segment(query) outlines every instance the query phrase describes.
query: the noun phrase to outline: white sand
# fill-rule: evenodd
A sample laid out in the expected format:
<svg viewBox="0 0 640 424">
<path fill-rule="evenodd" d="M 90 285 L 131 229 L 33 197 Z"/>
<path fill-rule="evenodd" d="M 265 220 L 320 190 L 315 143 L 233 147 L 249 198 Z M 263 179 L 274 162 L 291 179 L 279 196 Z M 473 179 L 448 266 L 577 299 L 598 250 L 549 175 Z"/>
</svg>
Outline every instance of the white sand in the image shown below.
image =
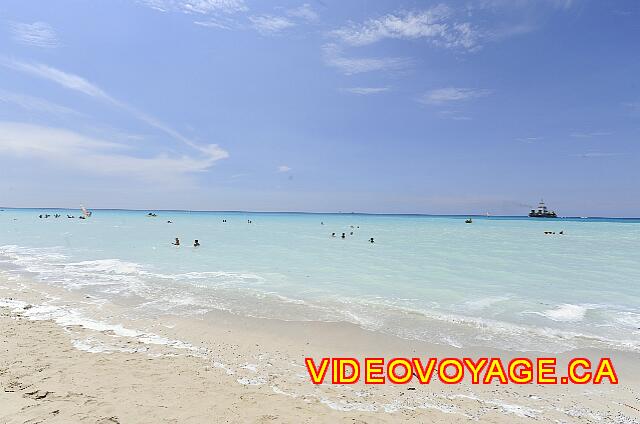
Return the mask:
<svg viewBox="0 0 640 424">
<path fill-rule="evenodd" d="M 362 330 L 353 325 L 332 323 L 300 323 L 244 318 L 221 312 L 190 318 L 165 316 L 154 319 L 130 319 L 126 305 L 101 304 L 76 293 L 65 292 L 23 279 L 10 281 L 0 279 L 0 298 L 17 300 L 10 306 L 0 307 L 0 423 L 60 422 L 119 423 L 303 422 L 441 422 L 445 423 L 471 421 L 506 423 L 529 422 L 535 420 L 565 422 L 640 423 L 640 355 L 615 352 L 572 352 L 561 355 L 561 361 L 571 356 L 612 357 L 621 381 L 616 387 L 608 384 L 577 386 L 504 385 L 474 386 L 468 383 L 450 386 L 439 383 L 423 385 L 348 386 L 312 386 L 302 365 L 304 356 L 404 357 L 487 356 L 499 355 L 506 359 L 519 354 L 484 350 L 462 350 L 450 347 L 408 341 Z M 526 356 L 540 356 L 530 352 Z"/>
</svg>

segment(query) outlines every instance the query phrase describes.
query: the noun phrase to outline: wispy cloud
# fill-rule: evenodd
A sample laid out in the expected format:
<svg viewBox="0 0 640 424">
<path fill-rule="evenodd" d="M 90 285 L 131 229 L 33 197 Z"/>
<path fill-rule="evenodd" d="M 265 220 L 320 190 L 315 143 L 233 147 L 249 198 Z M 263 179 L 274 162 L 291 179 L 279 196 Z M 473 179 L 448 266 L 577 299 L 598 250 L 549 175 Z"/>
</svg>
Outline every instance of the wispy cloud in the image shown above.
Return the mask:
<svg viewBox="0 0 640 424">
<path fill-rule="evenodd" d="M 579 1 L 573 0 L 475 0 L 474 2 L 470 2 L 466 9 L 472 10 L 477 9 L 498 9 L 511 8 L 520 9 L 528 7 L 537 6 L 552 7 L 558 9 L 569 9 Z"/>
<path fill-rule="evenodd" d="M 260 15 L 258 16 L 250 16 L 249 19 L 255 29 L 259 32 L 263 34 L 267 34 L 271 35 L 276 34 L 288 28 L 295 26 L 296 24 L 287 18 L 282 16 L 266 15 Z"/>
<path fill-rule="evenodd" d="M 392 57 L 346 57 L 339 46 L 333 43 L 329 43 L 324 45 L 322 49 L 325 62 L 328 65 L 337 68 L 346 75 L 350 75 L 373 71 L 392 70 L 398 70 L 406 68 L 411 64 L 411 60 L 406 58 Z"/>
<path fill-rule="evenodd" d="M 472 50 L 479 47 L 480 35 L 475 27 L 469 22 L 460 22 L 455 20 L 453 10 L 448 6 L 441 4 L 423 11 L 406 11 L 388 14 L 378 18 L 370 19 L 361 24 L 352 23 L 348 26 L 331 31 L 329 34 L 347 44 L 354 46 L 365 46 L 386 39 L 426 39 L 438 46 L 450 48 L 458 48 L 466 50 Z"/>
<path fill-rule="evenodd" d="M 206 171 L 225 155 L 221 152 L 217 158 L 212 156 L 199 158 L 188 156 L 171 157 L 165 154 L 149 157 L 142 157 L 135 154 L 129 146 L 92 138 L 69 130 L 14 122 L 0 122 L 0 153 L 13 156 L 38 160 L 67 169 L 78 170 L 90 174 L 132 177 L 166 183 L 174 183 L 185 176 Z"/>
<path fill-rule="evenodd" d="M 491 94 L 493 90 L 486 89 L 449 87 L 447 88 L 443 88 L 432 90 L 424 94 L 419 100 L 421 102 L 427 104 L 442 104 L 452 102 L 458 102 L 487 96 Z"/>
<path fill-rule="evenodd" d="M 305 20 L 309 22 L 314 22 L 318 20 L 319 16 L 317 12 L 313 9 L 309 3 L 306 3 L 296 8 L 288 9 L 286 12 L 287 15 L 294 18 L 299 18 Z"/>
<path fill-rule="evenodd" d="M 200 20 L 194 21 L 194 24 L 205 27 L 212 28 L 227 30 L 243 29 L 243 26 L 237 20 L 226 16 L 211 16 L 204 20 Z"/>
<path fill-rule="evenodd" d="M 243 0 L 138 0 L 138 3 L 162 12 L 179 11 L 185 13 L 189 13 L 206 15 L 210 14 L 223 13 L 231 14 L 248 10 L 247 6 Z"/>
<path fill-rule="evenodd" d="M 443 119 L 447 119 L 459 121 L 468 121 L 473 119 L 469 116 L 463 114 L 459 111 L 455 110 L 441 110 L 443 111 L 438 111 L 438 117 Z"/>
<path fill-rule="evenodd" d="M 368 95 L 377 94 L 390 91 L 389 87 L 352 87 L 350 88 L 344 88 L 340 90 L 342 91 L 359 95 Z"/>
<path fill-rule="evenodd" d="M 222 154 L 229 156 L 215 144 L 209 145 L 200 145 L 191 140 L 161 121 L 113 97 L 96 85 L 77 75 L 65 72 L 60 70 L 43 64 L 35 63 L 28 63 L 6 58 L 0 57 L 0 65 L 40 78 L 51 81 L 70 90 L 76 91 L 118 108 L 130 114 L 136 118 L 179 141 L 205 154 L 217 159 Z"/>
<path fill-rule="evenodd" d="M 594 132 L 575 132 L 570 134 L 571 137 L 578 138 L 589 138 L 605 136 L 614 134 L 612 132 L 602 131 L 598 131 Z"/>
<path fill-rule="evenodd" d="M 0 88 L 0 103 L 4 103 L 16 105 L 25 110 L 32 112 L 42 112 L 57 115 L 79 115 L 81 113 L 72 109 L 40 98 L 22 94 L 5 91 Z"/>
<path fill-rule="evenodd" d="M 626 102 L 622 103 L 622 105 L 625 109 L 628 114 L 632 116 L 640 116 L 640 101 L 636 101 L 634 102 Z"/>
<path fill-rule="evenodd" d="M 515 140 L 523 143 L 534 143 L 543 140 L 543 137 L 535 136 L 531 136 L 527 137 L 520 137 Z"/>
<path fill-rule="evenodd" d="M 596 158 L 611 157 L 618 156 L 622 155 L 620 153 L 600 152 L 586 152 L 588 153 L 583 153 L 573 154 L 570 156 L 585 158 Z"/>
<path fill-rule="evenodd" d="M 288 172 L 292 170 L 293 169 L 286 165 L 281 165 L 277 167 L 277 172 L 281 173 L 285 173 Z"/>
<path fill-rule="evenodd" d="M 49 24 L 42 22 L 35 22 L 31 24 L 27 23 L 15 23 L 11 24 L 11 28 L 13 35 L 13 39 L 23 44 L 43 48 L 53 48 L 58 47 L 59 43 L 55 31 Z"/>
</svg>

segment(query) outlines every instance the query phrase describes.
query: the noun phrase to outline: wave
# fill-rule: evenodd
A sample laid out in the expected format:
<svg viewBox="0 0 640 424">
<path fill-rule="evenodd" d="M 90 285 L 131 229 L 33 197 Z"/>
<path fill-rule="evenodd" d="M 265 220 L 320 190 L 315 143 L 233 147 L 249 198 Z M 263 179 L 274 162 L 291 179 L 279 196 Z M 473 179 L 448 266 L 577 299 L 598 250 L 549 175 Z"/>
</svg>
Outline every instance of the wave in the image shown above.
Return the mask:
<svg viewBox="0 0 640 424">
<path fill-rule="evenodd" d="M 584 319 L 585 315 L 589 309 L 588 307 L 580 305 L 566 304 L 562 304 L 553 309 L 547 310 L 539 314 L 552 320 L 557 321 L 570 322 L 581 321 Z"/>
<path fill-rule="evenodd" d="M 72 290 L 80 290 L 98 301 L 126 299 L 133 311 L 148 316 L 167 313 L 181 316 L 206 314 L 211 311 L 220 310 L 258 318 L 272 318 L 291 321 L 349 322 L 368 330 L 381 332 L 408 339 L 420 340 L 459 347 L 475 346 L 494 347 L 518 351 L 560 352 L 582 347 L 611 348 L 636 351 L 640 350 L 640 335 L 637 330 L 640 315 L 632 311 L 616 309 L 611 305 L 561 304 L 539 311 L 520 310 L 507 316 L 496 312 L 505 310 L 521 300 L 509 294 L 469 300 L 460 304 L 444 305 L 433 302 L 421 302 L 417 299 L 386 298 L 379 296 L 346 297 L 334 294 L 306 298 L 278 292 L 270 282 L 270 276 L 244 272 L 214 271 L 176 273 L 172 274 L 157 272 L 148 266 L 115 258 L 76 261 L 58 248 L 28 248 L 10 245 L 0 247 L 0 262 L 13 266 L 12 272 L 27 272 L 40 282 Z M 30 312 L 36 316 L 50 315 L 66 326 L 75 320 L 70 314 L 59 316 L 60 310 L 48 310 L 44 307 Z M 597 332 L 597 326 L 591 325 L 590 311 L 598 312 L 604 331 Z M 126 329 L 116 327 L 107 329 L 127 337 L 146 337 L 142 335 L 125 335 Z M 97 331 L 108 330 L 83 319 L 82 325 Z M 539 322 L 529 319 L 518 320 L 518 315 L 540 316 Z M 151 344 L 154 338 L 146 338 Z"/>
</svg>

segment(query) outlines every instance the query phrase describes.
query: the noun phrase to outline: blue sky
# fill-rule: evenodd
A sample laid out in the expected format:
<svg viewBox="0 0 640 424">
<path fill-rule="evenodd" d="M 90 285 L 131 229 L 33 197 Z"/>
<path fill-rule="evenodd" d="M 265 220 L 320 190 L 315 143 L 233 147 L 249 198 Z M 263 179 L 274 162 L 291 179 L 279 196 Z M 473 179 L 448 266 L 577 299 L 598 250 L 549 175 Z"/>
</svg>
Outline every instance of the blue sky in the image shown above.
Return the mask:
<svg viewBox="0 0 640 424">
<path fill-rule="evenodd" d="M 101 1 L 63 0 L 53 2 L 6 0 L 0 6 L 0 204 L 4 206 L 70 206 L 228 210 L 364 211 L 368 212 L 525 214 L 541 197 L 562 215 L 640 216 L 640 47 L 640 2 L 580 0 L 381 1 L 124 0 Z"/>
</svg>

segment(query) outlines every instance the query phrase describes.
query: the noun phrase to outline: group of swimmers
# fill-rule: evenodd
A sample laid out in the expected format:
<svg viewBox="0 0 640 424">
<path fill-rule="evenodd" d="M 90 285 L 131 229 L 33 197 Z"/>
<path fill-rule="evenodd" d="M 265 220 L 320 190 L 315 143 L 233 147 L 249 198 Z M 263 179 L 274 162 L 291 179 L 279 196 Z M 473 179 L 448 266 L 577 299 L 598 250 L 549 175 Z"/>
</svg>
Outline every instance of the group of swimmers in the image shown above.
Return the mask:
<svg viewBox="0 0 640 424">
<path fill-rule="evenodd" d="M 339 238 L 346 239 L 347 236 L 345 232 L 343 232 Z M 372 237 L 367 240 L 371 243 L 375 243 L 374 238 Z M 334 231 L 331 235 L 331 237 L 336 237 L 336 233 Z M 350 231 L 349 235 L 352 236 L 354 235 L 354 231 Z M 351 229 L 354 229 L 354 227 L 355 226 L 351 225 Z M 324 222 L 321 222 L 321 225 L 324 225 Z M 355 228 L 359 229 L 359 226 L 355 227 Z"/>
<path fill-rule="evenodd" d="M 174 243 L 173 241 L 172 245 L 179 246 L 181 245 L 180 241 L 178 237 L 176 237 Z M 193 247 L 199 247 L 200 245 L 199 240 L 197 239 L 195 239 L 193 245 Z"/>
<path fill-rule="evenodd" d="M 39 218 L 49 218 L 53 215 L 48 214 L 41 214 L 40 213 Z M 61 215 L 56 213 L 52 216 L 55 218 L 60 218 L 61 216 Z M 75 216 L 67 214 L 67 218 L 71 219 L 76 218 Z M 78 216 L 78 219 L 86 219 L 85 216 Z"/>
<path fill-rule="evenodd" d="M 177 236 L 172 244 L 172 245 L 176 246 L 180 246 L 181 245 L 180 241 L 178 237 Z M 199 240 L 197 239 L 195 239 L 193 245 L 193 247 L 199 247 L 200 245 Z M 146 216 L 156 216 L 158 215 L 150 213 Z M 221 221 L 224 223 L 228 222 L 227 221 L 225 218 Z M 252 222 L 252 220 L 247 220 L 247 223 L 251 224 Z M 167 221 L 167 223 L 172 223 L 172 221 Z"/>
</svg>

